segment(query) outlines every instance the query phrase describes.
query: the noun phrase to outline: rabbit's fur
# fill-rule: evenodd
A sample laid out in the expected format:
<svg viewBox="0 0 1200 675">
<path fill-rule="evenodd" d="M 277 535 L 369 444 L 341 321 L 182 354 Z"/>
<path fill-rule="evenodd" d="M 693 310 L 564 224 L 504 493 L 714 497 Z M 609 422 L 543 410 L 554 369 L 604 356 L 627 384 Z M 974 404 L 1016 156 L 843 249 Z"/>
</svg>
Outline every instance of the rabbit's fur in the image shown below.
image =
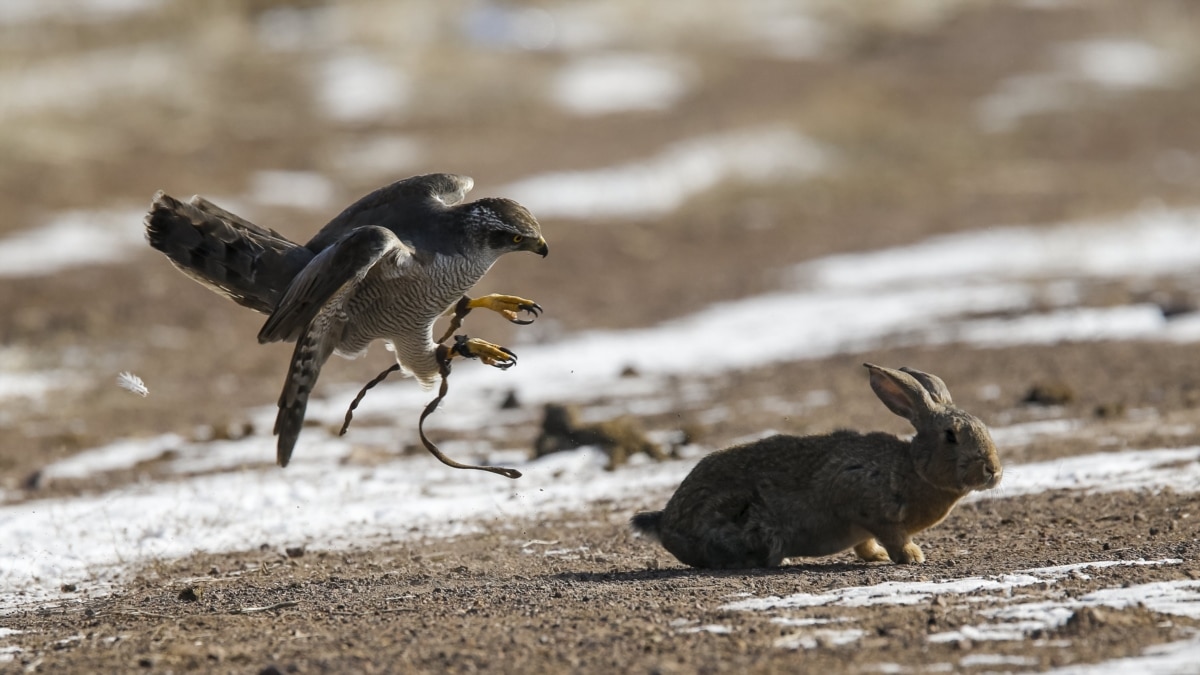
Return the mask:
<svg viewBox="0 0 1200 675">
<path fill-rule="evenodd" d="M 911 421 L 917 432 L 910 442 L 890 434 L 847 431 L 804 437 L 778 435 L 716 452 L 702 459 L 688 475 L 662 511 L 638 513 L 632 520 L 634 529 L 658 539 L 680 561 L 693 567 L 718 568 L 773 567 L 790 557 L 830 555 L 852 547 L 862 560 L 920 564 L 925 557 L 911 536 L 942 521 L 958 501 L 969 492 L 997 486 L 1003 472 L 989 432 L 979 419 L 955 407 L 944 383 L 936 376 L 906 368 L 895 370 L 864 363 L 869 370 L 872 390 L 891 411 Z"/>
</svg>

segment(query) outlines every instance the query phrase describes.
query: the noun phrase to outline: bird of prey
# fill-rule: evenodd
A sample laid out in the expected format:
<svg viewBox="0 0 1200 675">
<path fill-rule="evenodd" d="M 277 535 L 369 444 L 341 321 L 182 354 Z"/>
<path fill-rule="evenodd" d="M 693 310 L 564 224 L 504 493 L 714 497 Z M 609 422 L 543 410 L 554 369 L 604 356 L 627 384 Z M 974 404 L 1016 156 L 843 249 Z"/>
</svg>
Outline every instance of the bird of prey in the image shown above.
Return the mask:
<svg viewBox="0 0 1200 675">
<path fill-rule="evenodd" d="M 441 366 L 432 330 L 437 318 L 454 311 L 456 321 L 473 308 L 492 309 L 514 323 L 527 324 L 542 310 L 537 303 L 516 296 L 496 295 L 474 298 L 464 295 L 503 254 L 524 250 L 545 256 L 549 250 L 534 215 L 518 203 L 501 197 L 462 202 L 474 183 L 470 177 L 448 174 L 428 174 L 400 180 L 366 195 L 340 213 L 303 246 L 276 232 L 256 225 L 194 195 L 186 204 L 159 191 L 145 220 L 147 240 L 187 276 L 242 305 L 269 315 L 258 336 L 259 342 L 296 341 L 273 432 L 278 435 L 277 462 L 286 467 L 302 426 L 308 398 L 324 363 L 334 353 L 353 359 L 377 339 L 386 340 L 401 369 L 429 388 L 437 379 Z M 489 365 L 507 369 L 516 357 L 507 349 L 476 338 L 458 339 L 449 354 L 478 359 Z"/>
</svg>

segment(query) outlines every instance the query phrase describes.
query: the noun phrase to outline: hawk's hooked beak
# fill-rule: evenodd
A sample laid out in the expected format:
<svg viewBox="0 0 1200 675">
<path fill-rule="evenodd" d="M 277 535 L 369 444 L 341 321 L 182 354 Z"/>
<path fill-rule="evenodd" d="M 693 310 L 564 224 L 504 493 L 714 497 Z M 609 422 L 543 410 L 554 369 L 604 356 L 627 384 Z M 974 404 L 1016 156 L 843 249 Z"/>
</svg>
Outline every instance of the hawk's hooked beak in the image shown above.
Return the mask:
<svg viewBox="0 0 1200 675">
<path fill-rule="evenodd" d="M 544 238 L 539 237 L 539 239 L 531 246 L 529 250 L 540 255 L 544 258 L 548 255 L 548 246 L 544 239 Z"/>
</svg>

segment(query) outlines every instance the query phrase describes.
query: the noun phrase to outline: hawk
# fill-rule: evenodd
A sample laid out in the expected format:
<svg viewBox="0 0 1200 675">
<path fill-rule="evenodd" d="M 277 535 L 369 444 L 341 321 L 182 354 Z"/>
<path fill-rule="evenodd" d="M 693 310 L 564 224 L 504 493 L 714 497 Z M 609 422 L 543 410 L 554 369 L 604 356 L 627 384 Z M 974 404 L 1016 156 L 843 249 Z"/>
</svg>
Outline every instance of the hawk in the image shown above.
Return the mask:
<svg viewBox="0 0 1200 675">
<path fill-rule="evenodd" d="M 454 312 L 454 327 L 465 313 L 478 307 L 496 311 L 513 323 L 526 324 L 542 311 L 537 302 L 500 294 L 471 299 L 465 294 L 503 254 L 522 250 L 546 256 L 549 250 L 535 217 L 519 203 L 499 197 L 462 202 L 474 183 L 470 177 L 448 174 L 429 174 L 404 179 L 378 189 L 346 208 L 304 245 L 241 218 L 196 195 L 185 203 L 158 191 L 144 222 L 149 245 L 165 254 L 179 270 L 210 289 L 269 317 L 258 334 L 259 343 L 293 340 L 296 344 L 279 401 L 274 433 L 278 435 L 277 463 L 286 467 L 301 430 L 308 398 L 327 359 L 334 353 L 350 358 L 360 355 L 378 338 L 387 342 L 400 368 L 427 388 L 433 385 L 440 372 L 438 345 L 431 332 L 438 317 Z M 516 363 L 512 351 L 476 338 L 460 338 L 447 355 L 475 358 L 495 367 L 506 368 Z"/>
</svg>

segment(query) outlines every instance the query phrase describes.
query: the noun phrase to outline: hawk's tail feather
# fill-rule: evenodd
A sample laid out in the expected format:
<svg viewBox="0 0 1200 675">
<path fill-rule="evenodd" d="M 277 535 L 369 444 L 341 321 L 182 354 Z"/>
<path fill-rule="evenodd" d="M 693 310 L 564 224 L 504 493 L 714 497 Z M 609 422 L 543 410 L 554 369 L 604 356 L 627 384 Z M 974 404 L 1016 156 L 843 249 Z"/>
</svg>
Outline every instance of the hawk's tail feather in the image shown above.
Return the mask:
<svg viewBox="0 0 1200 675">
<path fill-rule="evenodd" d="M 199 197 L 193 197 L 190 203 L 182 202 L 160 191 L 155 195 L 151 209 L 145 218 L 146 236 L 151 246 L 165 254 L 177 268 L 198 282 L 242 305 L 263 313 L 270 313 L 294 277 L 312 258 L 311 251 L 287 239 L 275 231 L 255 225 Z"/>
<path fill-rule="evenodd" d="M 328 342 L 315 332 L 307 331 L 297 341 L 284 386 L 278 404 L 278 411 L 273 433 L 278 434 L 277 451 L 277 463 L 282 467 L 287 467 L 303 425 L 309 396 L 317 381 L 321 368 L 333 351 Z"/>
</svg>

